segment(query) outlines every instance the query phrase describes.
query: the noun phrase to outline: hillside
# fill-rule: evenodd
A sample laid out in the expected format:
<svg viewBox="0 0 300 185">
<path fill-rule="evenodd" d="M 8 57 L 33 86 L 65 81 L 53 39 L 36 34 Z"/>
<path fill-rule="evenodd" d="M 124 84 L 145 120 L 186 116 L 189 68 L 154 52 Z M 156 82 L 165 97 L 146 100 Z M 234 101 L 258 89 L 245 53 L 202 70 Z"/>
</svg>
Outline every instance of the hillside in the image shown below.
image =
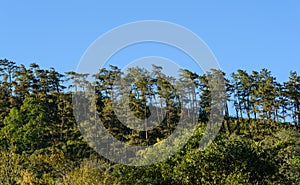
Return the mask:
<svg viewBox="0 0 300 185">
<path fill-rule="evenodd" d="M 54 68 L 42 69 L 36 64 L 32 64 L 28 67 L 3 59 L 0 64 L 0 184 L 199 184 L 300 184 L 300 77 L 296 72 L 292 71 L 288 82 L 277 82 L 268 69 L 250 72 L 240 70 L 228 76 L 220 70 L 201 75 L 182 68 L 178 80 L 161 73 L 161 67 L 154 65 L 152 72 L 141 68 L 132 68 L 125 74 L 116 66 L 101 69 L 93 76 L 96 81 L 90 84 L 87 80 L 89 75 L 74 72 L 58 73 Z M 86 136 L 92 137 L 100 121 L 111 135 L 118 140 L 133 146 L 154 146 L 161 143 L 179 129 L 183 133 L 196 123 L 196 128 L 185 145 L 173 155 L 159 162 L 144 166 L 129 166 L 110 161 L 99 154 L 94 149 L 100 146 L 97 142 L 105 141 L 104 137 L 93 143 Z M 216 138 L 204 150 L 200 149 L 200 142 L 207 128 L 220 124 Z M 151 160 L 165 157 L 150 149 L 140 150 L 138 155 L 148 152 L 147 158 L 140 161 L 146 164 Z M 143 121 L 139 131 L 132 128 L 137 122 L 133 117 L 143 120 L 150 117 L 152 121 Z M 218 79 L 222 79 L 223 88 L 213 86 Z M 179 144 L 184 141 L 176 137 L 173 142 Z M 96 102 L 94 106 L 87 106 L 87 102 L 92 101 Z M 90 95 L 86 87 L 92 87 L 93 91 Z M 198 117 L 190 118 L 194 111 Z M 222 118 L 217 117 L 218 113 L 222 114 Z M 133 162 L 129 155 L 128 161 Z M 89 128 L 82 132 L 82 128 Z M 151 124 L 157 127 L 150 128 Z M 124 121 L 129 125 L 124 125 Z M 94 124 L 95 128 L 90 123 Z"/>
</svg>

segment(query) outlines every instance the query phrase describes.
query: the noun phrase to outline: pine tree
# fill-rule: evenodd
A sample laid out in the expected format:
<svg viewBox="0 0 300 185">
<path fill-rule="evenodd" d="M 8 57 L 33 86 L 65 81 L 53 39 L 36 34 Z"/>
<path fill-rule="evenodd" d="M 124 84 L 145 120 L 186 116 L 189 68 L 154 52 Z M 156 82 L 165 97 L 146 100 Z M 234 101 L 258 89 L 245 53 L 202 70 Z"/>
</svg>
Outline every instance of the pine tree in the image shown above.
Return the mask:
<svg viewBox="0 0 300 185">
<path fill-rule="evenodd" d="M 291 107 L 291 114 L 293 121 L 296 126 L 299 126 L 300 124 L 300 85 L 300 78 L 295 71 L 291 71 L 289 79 L 289 81 L 285 83 L 285 85 L 287 89 L 286 94 L 290 101 Z"/>
</svg>

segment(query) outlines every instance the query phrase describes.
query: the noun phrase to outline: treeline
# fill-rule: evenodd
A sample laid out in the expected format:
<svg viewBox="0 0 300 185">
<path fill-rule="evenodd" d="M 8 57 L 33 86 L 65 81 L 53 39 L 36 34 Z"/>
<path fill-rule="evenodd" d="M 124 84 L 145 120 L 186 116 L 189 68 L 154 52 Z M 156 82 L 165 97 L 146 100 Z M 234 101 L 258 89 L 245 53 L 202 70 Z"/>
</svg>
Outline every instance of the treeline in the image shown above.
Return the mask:
<svg viewBox="0 0 300 185">
<path fill-rule="evenodd" d="M 266 69 L 259 71 L 253 71 L 250 75 L 247 71 L 239 70 L 228 77 L 221 71 L 213 70 L 209 73 L 202 75 L 183 69 L 177 79 L 163 74 L 161 67 L 153 65 L 152 72 L 142 68 L 130 68 L 125 74 L 116 66 L 100 69 L 97 74 L 93 74 L 94 83 L 88 82 L 89 74 L 79 74 L 75 72 L 58 73 L 54 68 L 48 69 L 42 69 L 36 64 L 32 64 L 28 67 L 3 59 L 0 63 L 0 144 L 1 151 L 0 174 L 0 181 L 4 184 L 28 184 L 32 183 L 41 184 L 103 184 L 136 183 L 141 175 L 144 179 L 138 183 L 151 182 L 155 184 L 162 184 L 166 183 L 179 184 L 207 183 L 208 184 L 236 182 L 245 183 L 289 182 L 294 183 L 298 182 L 299 153 L 293 149 L 299 146 L 292 142 L 297 136 L 295 130 L 300 128 L 300 76 L 291 71 L 289 81 L 281 83 L 277 82 L 275 77 Z M 113 136 L 119 140 L 131 145 L 153 145 L 168 137 L 176 127 L 183 114 L 189 115 L 191 110 L 197 110 L 199 126 L 198 132 L 185 147 L 172 159 L 152 166 L 135 168 L 114 164 L 101 157 L 89 146 L 80 132 L 73 111 L 72 94 L 77 93 L 83 93 L 87 87 L 93 87 L 93 95 L 96 105 L 92 110 L 88 107 L 81 106 L 84 114 L 95 113 Z M 204 152 L 197 151 L 198 143 L 212 113 L 211 82 L 219 78 L 224 82 L 224 93 L 220 93 L 218 98 L 224 102 L 221 106 L 224 118 L 221 131 L 216 141 L 211 148 Z M 281 142 L 277 138 L 284 133 L 289 133 L 291 137 Z M 232 165 L 227 159 L 221 160 L 223 154 L 232 160 L 238 160 L 236 166 Z M 138 131 L 130 127 L 136 124 L 142 123 L 141 129 L 146 131 Z M 196 165 L 210 165 L 210 169 L 201 169 Z M 223 144 L 230 148 L 229 151 L 221 149 Z M 257 142 L 266 146 L 252 146 Z M 158 126 L 148 130 L 151 124 Z M 232 156 L 227 152 L 236 151 Z M 167 170 L 174 167 L 175 172 Z M 261 172 L 254 172 L 261 167 Z M 216 166 L 219 162 L 224 166 Z M 215 155 L 220 158 L 210 158 Z M 192 173 L 190 170 L 200 170 Z M 273 149 L 271 145 L 278 146 Z M 221 180 L 225 175 L 227 179 Z M 235 144 L 240 142 L 241 146 Z M 189 125 L 189 120 L 185 120 Z M 233 135 L 237 137 L 232 139 Z"/>
<path fill-rule="evenodd" d="M 220 71 L 214 71 L 212 75 L 223 75 L 226 89 L 226 102 L 224 114 L 228 117 L 268 120 L 272 120 L 278 122 L 287 122 L 299 127 L 300 121 L 300 78 L 294 70 L 290 72 L 289 81 L 280 83 L 276 79 L 267 68 L 260 71 L 253 71 L 249 73 L 243 70 L 239 70 L 228 77 Z M 20 107 L 26 97 L 39 97 L 39 96 L 56 99 L 55 103 L 63 98 L 68 99 L 72 91 L 77 91 L 87 83 L 88 74 L 78 74 L 74 72 L 67 72 L 63 74 L 58 73 L 54 68 L 48 70 L 42 69 L 36 64 L 31 64 L 28 69 L 23 65 L 17 65 L 13 62 L 5 59 L 0 61 L 1 103 L 2 109 L 0 113 L 1 122 L 0 125 L 3 125 L 3 121 L 12 107 Z M 171 102 L 171 94 L 176 97 L 175 90 L 189 87 L 184 83 L 191 83 L 186 80 L 192 80 L 196 89 L 187 96 L 193 97 L 200 102 L 201 112 L 205 112 L 205 107 L 209 107 L 209 101 L 206 100 L 209 95 L 208 75 L 200 75 L 187 70 L 180 71 L 180 78 L 175 82 L 174 77 L 164 76 L 161 72 L 162 68 L 158 66 L 153 66 L 153 72 L 138 68 L 132 68 L 124 78 L 130 81 L 139 78 L 139 83 L 131 87 L 131 97 L 132 101 L 131 106 L 140 103 L 147 105 L 151 101 L 157 103 L 156 107 L 162 107 L 164 102 L 175 107 Z M 120 68 L 111 65 L 109 69 L 100 69 L 98 73 L 93 75 L 95 78 L 95 85 L 98 103 L 104 105 L 107 100 L 117 99 L 118 85 L 116 81 L 121 74 Z M 146 107 L 136 115 L 140 117 L 149 115 Z M 162 102 L 155 101 L 156 98 L 168 99 L 168 101 Z M 66 84 L 71 84 L 67 88 Z M 103 109 L 102 105 L 98 109 Z"/>
</svg>

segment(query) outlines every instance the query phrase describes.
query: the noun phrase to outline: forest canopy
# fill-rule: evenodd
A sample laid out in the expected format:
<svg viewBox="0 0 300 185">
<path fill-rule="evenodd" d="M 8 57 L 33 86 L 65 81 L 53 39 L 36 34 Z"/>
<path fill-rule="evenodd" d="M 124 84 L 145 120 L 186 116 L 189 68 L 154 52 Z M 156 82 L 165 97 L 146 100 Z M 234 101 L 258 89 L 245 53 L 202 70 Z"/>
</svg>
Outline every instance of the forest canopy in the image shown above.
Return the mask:
<svg viewBox="0 0 300 185">
<path fill-rule="evenodd" d="M 186 69 L 181 69 L 178 78 L 167 76 L 161 73 L 162 67 L 153 65 L 152 71 L 137 67 L 130 68 L 125 75 L 117 66 L 99 69 L 98 73 L 92 75 L 95 80 L 92 84 L 94 91 L 93 97 L 96 103 L 93 111 L 99 118 L 109 132 L 118 140 L 130 145 L 146 146 L 157 144 L 170 136 L 176 127 L 182 114 L 189 114 L 187 107 L 197 110 L 197 128 L 186 145 L 175 154 L 166 160 L 151 165 L 134 167 L 115 163 L 103 157 L 93 150 L 93 144 L 87 142 L 85 137 L 81 133 L 74 115 L 72 98 L 74 94 L 84 88 L 83 84 L 87 84 L 88 74 L 79 74 L 73 71 L 62 74 L 53 69 L 42 69 L 35 62 L 28 67 L 5 59 L 0 59 L 0 184 L 300 184 L 300 77 L 296 71 L 291 71 L 287 82 L 278 82 L 268 69 L 250 72 L 240 69 L 233 73 L 228 75 L 221 71 L 215 70 L 205 74 L 198 74 Z M 224 82 L 224 96 L 223 96 L 221 129 L 214 141 L 204 150 L 199 150 L 199 144 L 211 114 L 212 100 L 212 92 L 209 83 L 216 76 L 221 77 Z M 158 127 L 141 131 L 137 131 L 123 124 L 119 119 L 133 122 L 129 114 L 123 113 L 121 118 L 116 115 L 113 104 L 115 100 L 120 99 L 119 93 L 125 89 L 115 82 L 122 76 L 132 80 L 128 89 L 129 107 L 134 116 L 143 119 L 153 116 L 152 122 Z M 191 98 L 196 101 L 198 105 L 183 104 Z M 183 95 L 174 89 L 185 90 Z M 145 129 L 150 122 L 143 122 Z M 190 124 L 188 120 L 184 120 L 186 125 Z M 138 75 L 140 80 L 135 81 Z M 191 90 L 190 85 L 196 88 Z M 121 110 L 123 105 L 118 105 Z"/>
</svg>

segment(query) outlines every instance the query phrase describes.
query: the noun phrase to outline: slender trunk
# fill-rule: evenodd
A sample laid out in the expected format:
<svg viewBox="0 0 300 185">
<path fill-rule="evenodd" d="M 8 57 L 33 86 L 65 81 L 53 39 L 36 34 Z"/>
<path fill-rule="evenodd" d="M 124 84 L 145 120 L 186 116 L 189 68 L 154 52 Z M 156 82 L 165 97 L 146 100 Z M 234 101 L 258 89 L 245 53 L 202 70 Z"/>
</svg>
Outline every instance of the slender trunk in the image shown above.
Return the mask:
<svg viewBox="0 0 300 185">
<path fill-rule="evenodd" d="M 238 120 L 239 118 L 239 111 L 237 107 L 235 105 L 236 117 Z"/>
<path fill-rule="evenodd" d="M 240 116 L 243 120 L 243 111 L 241 105 L 239 104 L 240 114 Z"/>
<path fill-rule="evenodd" d="M 228 132 L 229 136 L 231 134 L 231 130 L 229 120 L 229 111 L 227 101 L 225 104 L 225 122 L 227 126 L 226 125 Z"/>
<path fill-rule="evenodd" d="M 297 99 L 296 108 L 296 113 L 297 117 L 296 126 L 297 128 L 300 123 L 300 102 L 299 104 Z"/>
</svg>

